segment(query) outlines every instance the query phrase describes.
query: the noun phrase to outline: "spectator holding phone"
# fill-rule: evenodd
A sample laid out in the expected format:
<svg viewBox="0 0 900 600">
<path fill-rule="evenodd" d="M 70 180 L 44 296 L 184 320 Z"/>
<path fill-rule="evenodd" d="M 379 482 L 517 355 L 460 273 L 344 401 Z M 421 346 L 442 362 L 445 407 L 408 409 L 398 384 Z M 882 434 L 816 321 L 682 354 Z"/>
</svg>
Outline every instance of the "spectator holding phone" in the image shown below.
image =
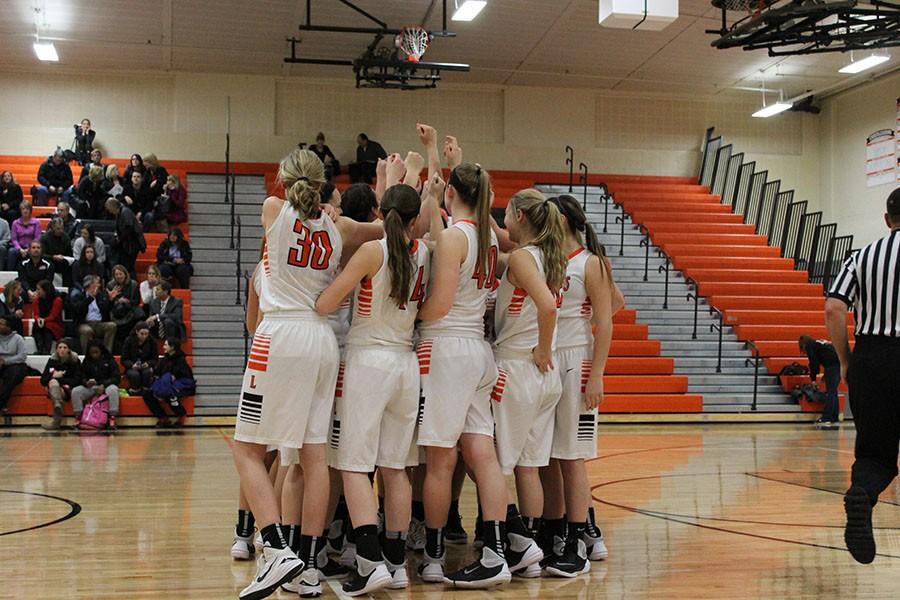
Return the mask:
<svg viewBox="0 0 900 600">
<path fill-rule="evenodd" d="M 107 395 L 109 406 L 109 414 L 108 429 L 116 429 L 115 418 L 119 410 L 119 385 L 121 378 L 121 373 L 119 367 L 110 351 L 97 339 L 89 341 L 81 366 L 81 383 L 71 391 L 73 410 L 77 427 L 85 404 L 92 399 L 103 394 Z"/>
<path fill-rule="evenodd" d="M 67 338 L 63 338 L 57 344 L 56 349 L 48 361 L 41 377 L 41 384 L 46 388 L 53 407 L 53 416 L 51 422 L 42 426 L 46 430 L 61 430 L 63 415 L 63 403 L 70 398 L 72 389 L 81 383 L 81 365 L 77 355 L 71 350 L 73 343 Z"/>
<path fill-rule="evenodd" d="M 158 362 L 158 351 L 157 344 L 150 334 L 150 330 L 146 323 L 140 322 L 133 329 L 131 333 L 126 339 L 123 345 L 121 357 L 129 387 L 129 395 L 136 396 L 142 395 L 150 386 L 153 380 L 153 374 Z"/>
</svg>

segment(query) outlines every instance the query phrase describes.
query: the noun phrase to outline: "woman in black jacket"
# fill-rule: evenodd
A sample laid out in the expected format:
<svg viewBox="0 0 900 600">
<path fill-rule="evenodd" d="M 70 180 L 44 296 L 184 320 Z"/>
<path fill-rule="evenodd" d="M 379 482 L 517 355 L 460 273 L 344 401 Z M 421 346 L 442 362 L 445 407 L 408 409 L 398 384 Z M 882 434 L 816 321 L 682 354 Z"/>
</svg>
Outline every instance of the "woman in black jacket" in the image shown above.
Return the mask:
<svg viewBox="0 0 900 600">
<path fill-rule="evenodd" d="M 157 251 L 157 264 L 163 278 L 172 282 L 174 288 L 189 289 L 190 278 L 193 273 L 192 260 L 192 251 L 190 245 L 184 238 L 182 230 L 175 226 L 170 231 L 166 240 L 161 243 Z"/>
<path fill-rule="evenodd" d="M 145 403 L 158 420 L 157 427 L 163 428 L 172 426 L 179 427 L 183 426 L 186 411 L 179 399 L 194 393 L 195 385 L 192 371 L 181 348 L 181 341 L 171 336 L 165 340 L 163 347 L 163 356 L 159 361 L 156 375 L 150 389 L 144 391 L 143 398 Z M 177 419 L 174 424 L 170 422 L 164 408 L 164 404 L 168 404 Z"/>
<path fill-rule="evenodd" d="M 141 155 L 135 153 L 131 155 L 129 164 L 125 171 L 123 186 L 127 182 L 132 182 L 132 173 L 135 171 L 141 172 L 142 176 L 146 174 L 146 167 L 141 156 Z"/>
<path fill-rule="evenodd" d="M 8 221 L 11 225 L 13 221 L 20 217 L 19 207 L 24 198 L 22 188 L 15 181 L 13 174 L 8 169 L 0 174 L 0 217 Z"/>
<path fill-rule="evenodd" d="M 107 285 L 108 295 L 113 304 L 110 315 L 117 326 L 116 349 L 120 349 L 122 343 L 137 321 L 144 317 L 141 308 L 141 298 L 139 284 L 131 278 L 127 269 L 121 265 L 116 265 L 112 268 L 110 280 Z"/>
<path fill-rule="evenodd" d="M 83 290 L 83 279 L 89 275 L 95 275 L 105 281 L 106 275 L 106 270 L 104 265 L 97 260 L 95 247 L 87 244 L 82 250 L 80 258 L 72 266 L 73 290 Z"/>
<path fill-rule="evenodd" d="M 21 335 L 24 335 L 23 328 L 24 305 L 23 288 L 21 282 L 15 279 L 8 282 L 4 287 L 2 295 L 0 295 L 0 317 L 5 318 L 12 329 Z"/>
<path fill-rule="evenodd" d="M 121 371 L 111 352 L 97 339 L 89 341 L 81 367 L 81 383 L 71 391 L 71 397 L 77 426 L 85 403 L 97 395 L 104 394 L 108 397 L 109 416 L 108 427 L 115 430 L 115 417 L 118 413 L 119 407 L 119 384 L 121 380 Z"/>
<path fill-rule="evenodd" d="M 129 387 L 129 395 L 136 396 L 142 395 L 151 385 L 153 378 L 154 371 L 158 363 L 158 350 L 156 342 L 150 334 L 149 326 L 144 322 L 139 322 L 124 342 L 122 349 L 121 357 Z"/>
<path fill-rule="evenodd" d="M 48 361 L 41 377 L 41 384 L 48 389 L 48 395 L 53 405 L 53 415 L 51 423 L 43 425 L 44 430 L 57 430 L 61 428 L 63 413 L 63 403 L 70 397 L 72 388 L 81 384 L 81 373 L 80 362 L 76 354 L 71 351 L 72 343 L 68 338 L 63 338 L 57 342 L 56 350 Z"/>
<path fill-rule="evenodd" d="M 83 179 L 78 183 L 75 194 L 79 202 L 75 206 L 76 212 L 81 219 L 103 219 L 104 205 L 108 195 L 105 185 L 105 181 L 103 168 L 99 166 L 93 166 L 89 171 L 88 176 Z"/>
</svg>

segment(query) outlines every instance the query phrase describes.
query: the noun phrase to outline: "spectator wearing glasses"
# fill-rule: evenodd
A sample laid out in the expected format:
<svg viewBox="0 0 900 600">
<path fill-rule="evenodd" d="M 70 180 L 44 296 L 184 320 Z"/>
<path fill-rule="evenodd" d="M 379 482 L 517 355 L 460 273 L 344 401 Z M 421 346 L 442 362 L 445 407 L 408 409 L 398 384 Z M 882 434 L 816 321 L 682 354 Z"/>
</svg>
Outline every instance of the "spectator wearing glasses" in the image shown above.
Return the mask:
<svg viewBox="0 0 900 600">
<path fill-rule="evenodd" d="M 155 298 L 151 301 L 149 315 L 146 321 L 147 325 L 151 328 L 151 332 L 160 339 L 173 338 L 183 340 L 186 336 L 186 329 L 183 317 L 183 303 L 181 299 L 171 295 L 172 286 L 167 282 L 162 280 L 155 288 Z"/>
</svg>

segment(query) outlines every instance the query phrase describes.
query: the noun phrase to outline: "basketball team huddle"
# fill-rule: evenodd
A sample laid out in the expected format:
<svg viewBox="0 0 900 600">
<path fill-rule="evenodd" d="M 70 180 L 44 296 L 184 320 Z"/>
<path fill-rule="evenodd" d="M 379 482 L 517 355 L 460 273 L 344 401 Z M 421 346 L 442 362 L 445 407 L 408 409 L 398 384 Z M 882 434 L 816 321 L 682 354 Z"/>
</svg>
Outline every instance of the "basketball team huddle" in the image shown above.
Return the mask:
<svg viewBox="0 0 900 600">
<path fill-rule="evenodd" d="M 253 579 L 239 595 L 242 600 L 265 598 L 280 587 L 304 597 L 320 596 L 324 579 L 344 579 L 342 591 L 351 596 L 408 587 L 407 550 L 422 550 L 414 567 L 423 583 L 478 589 L 509 583 L 512 577 L 575 577 L 589 572 L 591 561 L 608 557 L 603 537 L 595 522 L 584 460 L 597 457 L 597 409 L 603 397 L 603 374 L 612 336 L 612 316 L 624 303 L 602 249 L 579 203 L 569 195 L 548 198 L 535 189 L 523 189 L 509 198 L 502 230 L 490 214 L 493 196 L 488 170 L 464 161 L 457 141 L 448 135 L 440 152 L 434 128 L 419 123 L 416 131 L 428 155 L 391 156 L 377 168 L 378 220 L 362 223 L 342 216 L 319 195 L 326 178 L 322 162 L 311 151 L 296 149 L 281 162 L 278 176 L 285 198 L 268 197 L 263 206 L 264 249 L 254 277 L 247 327 L 254 333 L 236 420 L 234 451 L 243 501 L 232 556 L 249 559 L 254 554 L 253 531 L 258 526 L 262 550 Z M 453 491 L 454 475 L 465 472 L 476 483 L 478 506 L 474 562 L 454 571 L 445 566 L 446 543 L 465 541 L 465 534 L 450 536 L 448 522 L 459 509 Z M 269 473 L 275 450 L 284 468 L 278 487 Z M 514 475 L 515 491 L 507 488 L 507 475 Z M 451 174 L 444 183 L 442 156 Z M 346 515 L 334 515 L 339 502 Z"/>
</svg>

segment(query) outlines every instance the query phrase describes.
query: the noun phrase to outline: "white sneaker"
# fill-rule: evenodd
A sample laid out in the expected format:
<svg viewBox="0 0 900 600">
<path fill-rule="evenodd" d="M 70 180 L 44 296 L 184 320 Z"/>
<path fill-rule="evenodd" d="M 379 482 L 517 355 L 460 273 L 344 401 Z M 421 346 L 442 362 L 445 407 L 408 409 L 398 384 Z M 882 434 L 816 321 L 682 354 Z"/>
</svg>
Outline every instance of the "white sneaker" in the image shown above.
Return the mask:
<svg viewBox="0 0 900 600">
<path fill-rule="evenodd" d="M 298 580 L 298 593 L 301 598 L 314 598 L 322 595 L 322 588 L 318 574 L 318 569 L 314 568 L 308 568 L 302 572 Z"/>
<path fill-rule="evenodd" d="M 345 541 L 341 554 L 339 562 L 341 565 L 349 569 L 356 569 L 356 545 Z"/>
<path fill-rule="evenodd" d="M 257 533 L 254 539 L 254 546 L 261 552 L 264 547 L 264 543 L 261 536 L 261 533 L 257 532 Z"/>
<path fill-rule="evenodd" d="M 414 551 L 423 551 L 426 543 L 426 535 L 424 522 L 417 519 L 411 519 L 407 537 L 407 549 Z"/>
<path fill-rule="evenodd" d="M 418 575 L 425 583 L 440 583 L 444 582 L 443 562 L 443 557 L 439 559 L 431 557 L 426 550 L 423 554 L 423 559 L 418 568 Z"/>
<path fill-rule="evenodd" d="M 534 563 L 529 565 L 523 569 L 519 570 L 514 573 L 515 576 L 525 578 L 537 578 L 541 577 L 542 573 L 542 569 L 539 563 Z"/>
<path fill-rule="evenodd" d="M 585 533 L 583 540 L 587 548 L 588 558 L 589 560 L 594 561 L 604 560 L 608 558 L 608 550 L 605 544 L 602 534 L 598 537 L 593 537 Z"/>
<path fill-rule="evenodd" d="M 508 547 L 506 551 L 506 558 L 510 573 L 525 569 L 533 564 L 539 563 L 544 557 L 543 553 L 535 541 L 528 537 L 512 533 L 507 533 Z"/>
<path fill-rule="evenodd" d="M 385 565 L 392 576 L 392 582 L 388 585 L 388 589 L 406 589 L 409 585 L 409 578 L 407 572 L 407 562 L 404 560 L 403 564 L 399 565 L 393 564 L 386 560 L 385 561 Z"/>
<path fill-rule="evenodd" d="M 235 536 L 233 544 L 230 551 L 232 558 L 236 560 L 250 560 L 256 552 L 256 550 L 251 537 L 245 537 Z"/>
<path fill-rule="evenodd" d="M 250 584 L 241 591 L 239 595 L 240 600 L 260 600 L 267 597 L 277 590 L 279 586 L 289 581 L 302 571 L 305 565 L 289 548 L 278 549 L 265 546 L 257 562 L 257 572 Z"/>
</svg>

